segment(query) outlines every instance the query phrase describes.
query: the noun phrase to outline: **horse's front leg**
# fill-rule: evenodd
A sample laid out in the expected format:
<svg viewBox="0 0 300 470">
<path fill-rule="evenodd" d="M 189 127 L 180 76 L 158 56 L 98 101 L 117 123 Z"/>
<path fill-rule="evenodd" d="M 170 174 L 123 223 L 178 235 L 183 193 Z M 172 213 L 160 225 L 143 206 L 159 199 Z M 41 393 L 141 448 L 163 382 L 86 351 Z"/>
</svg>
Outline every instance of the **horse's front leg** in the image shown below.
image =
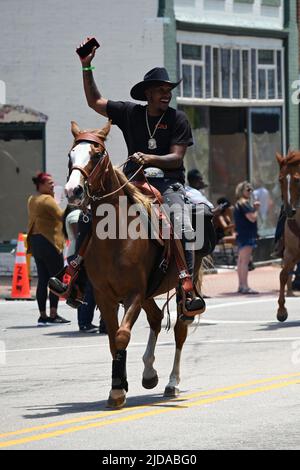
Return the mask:
<svg viewBox="0 0 300 470">
<path fill-rule="evenodd" d="M 112 365 L 112 386 L 108 401 L 108 406 L 117 409 L 122 408 L 126 402 L 126 392 L 128 392 L 128 387 L 126 367 L 126 359 L 127 353 L 126 349 L 129 343 L 131 335 L 131 330 L 141 310 L 141 296 L 139 293 L 124 300 L 125 313 L 120 326 L 115 337 L 115 343 L 116 353 Z"/>
<path fill-rule="evenodd" d="M 283 322 L 288 318 L 288 312 L 285 306 L 285 287 L 288 281 L 290 271 L 291 272 L 292 271 L 295 264 L 295 261 L 290 259 L 284 258 L 283 263 L 283 267 L 280 273 L 280 290 L 279 294 L 278 303 L 279 306 L 277 312 L 277 317 L 278 321 Z"/>
<path fill-rule="evenodd" d="M 182 348 L 187 336 L 188 326 L 183 322 L 177 318 L 177 320 L 174 329 L 176 349 L 175 350 L 175 354 L 173 366 L 169 379 L 169 383 L 167 385 L 165 389 L 164 396 L 167 397 L 175 397 L 179 395 L 180 370 L 180 364 Z"/>
<path fill-rule="evenodd" d="M 110 349 L 113 360 L 113 375 L 119 375 L 118 369 L 123 370 L 124 367 L 123 363 L 126 362 L 126 354 L 118 354 L 116 347 L 116 334 L 119 328 L 118 313 L 119 303 L 114 299 L 110 298 L 102 292 L 98 292 L 95 288 L 94 292 L 96 303 L 100 310 L 101 316 L 104 320 L 109 339 Z M 119 390 L 115 390 L 111 389 L 107 404 L 108 407 L 116 408 L 120 408 L 126 403 L 126 385 Z"/>
<path fill-rule="evenodd" d="M 151 389 L 155 387 L 158 383 L 158 375 L 156 371 L 153 366 L 155 360 L 155 356 L 154 354 L 158 335 L 161 329 L 161 324 L 163 316 L 161 309 L 157 305 L 153 299 L 149 299 L 144 301 L 142 306 L 145 311 L 147 315 L 147 319 L 150 327 L 150 331 L 146 350 L 143 356 L 144 368 L 142 379 L 142 383 L 143 387 L 147 389 Z"/>
</svg>

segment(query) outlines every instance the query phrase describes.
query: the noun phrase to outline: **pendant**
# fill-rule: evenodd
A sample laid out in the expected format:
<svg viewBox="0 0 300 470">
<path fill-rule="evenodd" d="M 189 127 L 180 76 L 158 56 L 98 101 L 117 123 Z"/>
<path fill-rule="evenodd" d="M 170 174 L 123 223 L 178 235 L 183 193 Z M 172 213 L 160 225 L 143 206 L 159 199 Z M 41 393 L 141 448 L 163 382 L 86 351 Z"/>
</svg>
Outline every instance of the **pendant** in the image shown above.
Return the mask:
<svg viewBox="0 0 300 470">
<path fill-rule="evenodd" d="M 157 148 L 157 144 L 155 139 L 154 138 L 150 138 L 148 141 L 148 149 L 153 150 Z"/>
</svg>

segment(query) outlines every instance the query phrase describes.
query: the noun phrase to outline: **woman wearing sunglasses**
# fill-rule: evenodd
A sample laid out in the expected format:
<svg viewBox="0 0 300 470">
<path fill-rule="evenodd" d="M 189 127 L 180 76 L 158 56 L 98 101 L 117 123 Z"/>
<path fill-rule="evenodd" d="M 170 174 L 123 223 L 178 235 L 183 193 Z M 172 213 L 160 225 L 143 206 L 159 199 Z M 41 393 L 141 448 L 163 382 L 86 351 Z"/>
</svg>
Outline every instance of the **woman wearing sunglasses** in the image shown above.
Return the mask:
<svg viewBox="0 0 300 470">
<path fill-rule="evenodd" d="M 237 268 L 239 284 L 238 293 L 243 294 L 257 294 L 259 293 L 248 286 L 248 266 L 251 259 L 253 250 L 256 246 L 257 234 L 257 218 L 260 201 L 255 201 L 252 205 L 251 198 L 253 190 L 251 184 L 247 181 L 243 181 L 237 185 L 235 193 L 237 201 L 234 210 L 234 214 L 237 236 L 236 240 L 238 248 L 238 261 Z"/>
</svg>

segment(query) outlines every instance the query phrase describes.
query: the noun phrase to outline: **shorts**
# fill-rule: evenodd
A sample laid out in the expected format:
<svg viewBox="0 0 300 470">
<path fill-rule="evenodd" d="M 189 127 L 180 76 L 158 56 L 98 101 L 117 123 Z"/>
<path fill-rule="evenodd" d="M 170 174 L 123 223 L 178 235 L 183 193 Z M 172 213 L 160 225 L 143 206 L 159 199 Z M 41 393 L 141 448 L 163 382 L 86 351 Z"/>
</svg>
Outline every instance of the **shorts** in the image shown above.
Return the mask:
<svg viewBox="0 0 300 470">
<path fill-rule="evenodd" d="M 237 239 L 236 242 L 239 250 L 247 246 L 254 248 L 257 246 L 255 238 L 251 238 L 249 239 L 241 239 L 243 240 Z"/>
</svg>

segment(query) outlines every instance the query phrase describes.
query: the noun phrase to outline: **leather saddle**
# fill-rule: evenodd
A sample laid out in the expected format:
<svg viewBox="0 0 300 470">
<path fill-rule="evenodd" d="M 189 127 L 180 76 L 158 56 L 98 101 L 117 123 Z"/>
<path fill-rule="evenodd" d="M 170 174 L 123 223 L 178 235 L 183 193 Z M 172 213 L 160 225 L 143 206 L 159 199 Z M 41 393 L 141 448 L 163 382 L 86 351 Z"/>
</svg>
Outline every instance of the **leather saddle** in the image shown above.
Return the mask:
<svg viewBox="0 0 300 470">
<path fill-rule="evenodd" d="M 185 257 L 181 240 L 177 239 L 173 236 L 173 230 L 170 226 L 170 237 L 167 239 L 162 237 L 161 230 L 154 232 L 158 235 L 153 241 L 161 247 L 148 283 L 147 297 L 150 297 L 159 287 L 168 269 L 171 258 L 175 258 L 177 268 L 182 288 L 185 293 L 194 289 L 193 281 L 188 273 Z M 192 204 L 192 225 L 194 230 L 199 227 L 199 223 L 204 223 L 204 234 L 202 247 L 199 251 L 202 257 L 209 255 L 215 247 L 216 243 L 216 239 L 215 230 L 212 222 L 213 214 L 209 206 L 203 203 Z M 141 181 L 136 181 L 132 183 L 145 195 L 152 199 L 153 203 L 158 203 L 158 207 L 163 201 L 161 193 L 147 182 Z M 155 209 L 160 211 L 158 217 L 160 222 L 170 225 L 171 223 L 160 209 Z M 151 221 L 149 218 L 148 225 L 148 233 L 153 233 L 153 226 L 151 232 Z"/>
</svg>

